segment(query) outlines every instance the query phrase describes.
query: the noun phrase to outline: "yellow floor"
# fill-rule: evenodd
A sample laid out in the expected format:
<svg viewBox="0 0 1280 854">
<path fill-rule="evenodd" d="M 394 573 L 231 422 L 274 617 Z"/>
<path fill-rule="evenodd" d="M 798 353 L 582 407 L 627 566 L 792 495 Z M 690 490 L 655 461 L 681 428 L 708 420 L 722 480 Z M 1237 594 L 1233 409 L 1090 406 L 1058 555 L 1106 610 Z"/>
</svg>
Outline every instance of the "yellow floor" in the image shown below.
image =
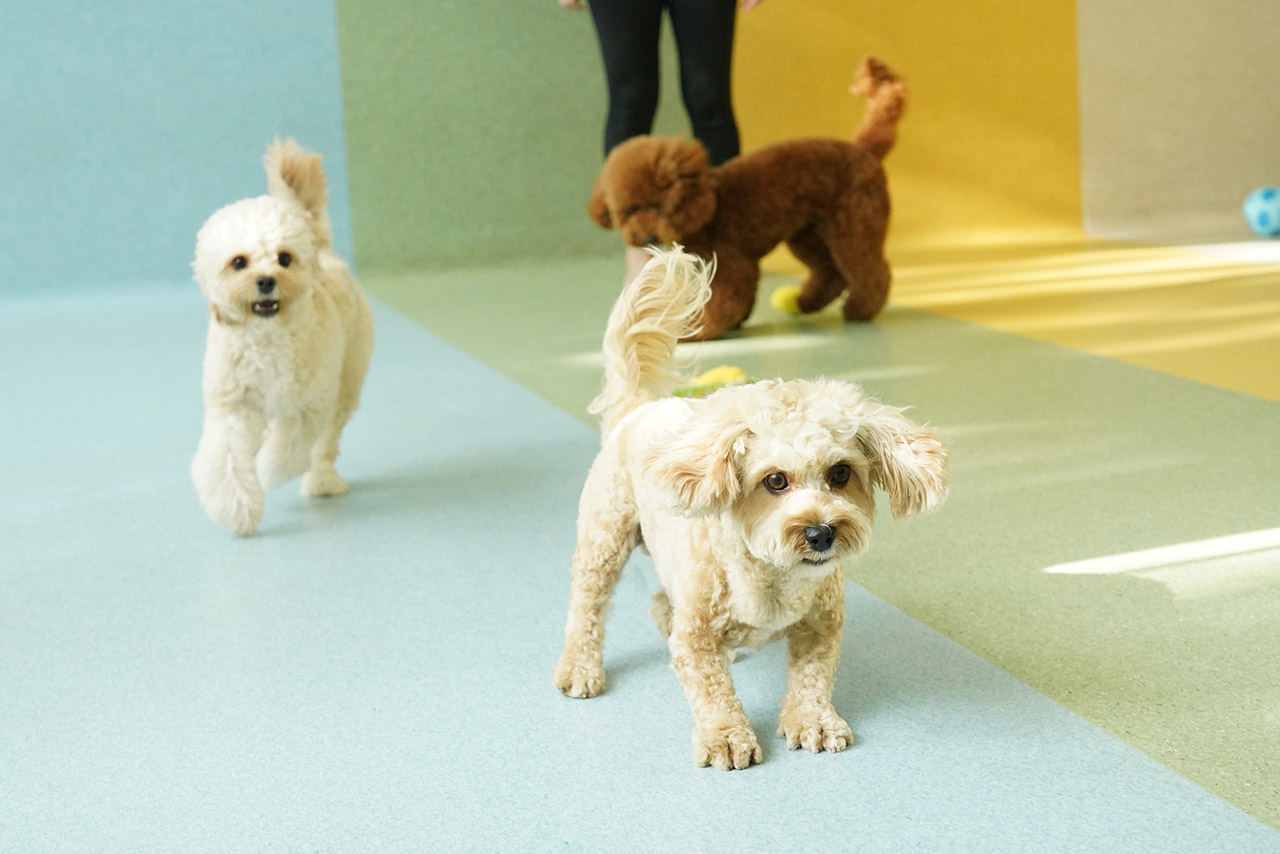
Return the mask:
<svg viewBox="0 0 1280 854">
<path fill-rule="evenodd" d="M 1064 235 L 1060 240 L 927 249 L 899 244 L 889 250 L 894 276 L 892 302 L 1076 349 L 1151 369 L 1280 402 L 1280 240 L 1188 247 L 1147 246 Z M 781 250 L 766 260 L 767 270 L 799 274 L 799 264 Z"/>
<path fill-rule="evenodd" d="M 1058 246 L 1010 246 L 931 253 L 904 251 L 895 260 L 895 302 L 1280 402 L 1280 243 L 1241 244 L 1216 247 L 1151 247 L 1109 242 L 1083 242 Z"/>
</svg>

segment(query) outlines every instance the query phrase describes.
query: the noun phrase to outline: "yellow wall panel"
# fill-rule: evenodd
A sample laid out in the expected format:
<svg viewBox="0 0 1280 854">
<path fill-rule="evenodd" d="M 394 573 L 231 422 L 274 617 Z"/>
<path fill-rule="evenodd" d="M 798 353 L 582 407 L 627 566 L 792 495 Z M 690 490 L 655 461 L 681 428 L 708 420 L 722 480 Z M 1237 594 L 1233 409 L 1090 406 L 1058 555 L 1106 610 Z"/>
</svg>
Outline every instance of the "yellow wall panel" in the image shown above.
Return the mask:
<svg viewBox="0 0 1280 854">
<path fill-rule="evenodd" d="M 1080 160 L 1077 94 L 1075 7 L 1073 0 L 1045 0 L 1036 3 L 996 0 L 979 4 L 897 3 L 886 0 L 769 0 L 740 18 L 735 71 L 736 102 L 746 151 L 779 139 L 808 135 L 849 136 L 861 115 L 861 103 L 847 91 L 859 58 L 869 52 L 882 56 L 907 79 L 912 94 L 898 144 L 887 160 L 895 206 L 891 243 L 896 248 L 1016 241 L 1031 242 L 1070 240 L 1081 235 Z"/>
</svg>

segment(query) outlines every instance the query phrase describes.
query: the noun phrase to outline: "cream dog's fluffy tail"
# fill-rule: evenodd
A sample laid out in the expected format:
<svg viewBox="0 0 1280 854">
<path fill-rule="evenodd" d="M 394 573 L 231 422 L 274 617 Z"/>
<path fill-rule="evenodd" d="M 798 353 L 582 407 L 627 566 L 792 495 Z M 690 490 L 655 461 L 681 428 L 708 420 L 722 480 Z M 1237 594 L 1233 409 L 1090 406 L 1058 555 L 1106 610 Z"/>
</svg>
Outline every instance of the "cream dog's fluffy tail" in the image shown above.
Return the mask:
<svg viewBox="0 0 1280 854">
<path fill-rule="evenodd" d="M 604 340 L 604 389 L 588 406 L 588 411 L 602 416 L 602 436 L 608 436 L 613 426 L 639 405 L 666 395 L 670 387 L 681 381 L 671 369 L 677 341 L 697 331 L 703 308 L 710 298 L 715 263 L 685 252 L 678 245 L 669 250 L 649 250 L 653 256 L 621 293 L 610 315 Z"/>
<path fill-rule="evenodd" d="M 322 165 L 323 159 L 321 155 L 307 151 L 292 138 L 281 139 L 277 138 L 267 148 L 263 161 L 270 195 L 297 205 L 309 213 L 315 225 L 315 230 L 325 247 L 332 244 L 332 231 L 327 209 L 327 184 Z"/>
<path fill-rule="evenodd" d="M 874 56 L 867 56 L 861 62 L 851 91 L 866 99 L 867 105 L 863 121 L 853 136 L 853 141 L 866 147 L 882 158 L 890 151 L 896 141 L 898 122 L 905 108 L 907 90 L 906 85 L 886 63 Z"/>
</svg>

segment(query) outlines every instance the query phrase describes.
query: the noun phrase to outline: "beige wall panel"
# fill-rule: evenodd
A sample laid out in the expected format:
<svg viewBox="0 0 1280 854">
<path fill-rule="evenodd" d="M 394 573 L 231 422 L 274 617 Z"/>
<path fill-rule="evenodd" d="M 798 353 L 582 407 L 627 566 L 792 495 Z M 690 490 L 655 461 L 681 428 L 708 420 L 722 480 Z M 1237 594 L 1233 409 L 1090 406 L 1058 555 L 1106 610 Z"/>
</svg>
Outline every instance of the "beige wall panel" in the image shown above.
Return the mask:
<svg viewBox="0 0 1280 854">
<path fill-rule="evenodd" d="M 1086 230 L 1099 235 L 1170 243 L 1252 238 L 1239 209 L 1247 192 L 1264 183 L 1280 184 L 1280 85 L 1275 58 L 1280 32 L 1280 2 L 1273 0 L 1078 0 L 1078 20 L 1083 198 Z"/>
</svg>

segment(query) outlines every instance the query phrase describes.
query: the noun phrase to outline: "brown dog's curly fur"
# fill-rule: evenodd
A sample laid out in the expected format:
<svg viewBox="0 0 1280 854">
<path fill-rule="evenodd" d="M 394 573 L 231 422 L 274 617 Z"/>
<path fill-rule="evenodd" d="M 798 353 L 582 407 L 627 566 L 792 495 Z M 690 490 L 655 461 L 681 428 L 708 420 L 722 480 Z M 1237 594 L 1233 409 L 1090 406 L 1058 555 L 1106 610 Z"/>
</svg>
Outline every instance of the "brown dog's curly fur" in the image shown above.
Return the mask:
<svg viewBox="0 0 1280 854">
<path fill-rule="evenodd" d="M 756 297 L 760 259 L 782 242 L 811 270 L 798 299 L 802 312 L 818 311 L 847 290 L 842 312 L 848 321 L 874 318 L 887 299 L 891 276 L 883 251 L 891 206 L 881 160 L 894 144 L 897 123 L 905 105 L 906 85 L 877 57 L 863 59 L 853 90 L 867 99 L 867 113 L 852 142 L 820 138 L 783 141 L 710 168 L 703 145 L 687 139 L 643 136 L 623 142 L 610 153 L 595 184 L 587 211 L 601 227 L 619 229 L 625 244 L 638 247 L 659 243 L 680 243 L 690 252 L 717 262 L 711 300 L 705 307 L 700 330 L 690 340 L 713 339 L 740 325 L 749 316 Z"/>
</svg>

